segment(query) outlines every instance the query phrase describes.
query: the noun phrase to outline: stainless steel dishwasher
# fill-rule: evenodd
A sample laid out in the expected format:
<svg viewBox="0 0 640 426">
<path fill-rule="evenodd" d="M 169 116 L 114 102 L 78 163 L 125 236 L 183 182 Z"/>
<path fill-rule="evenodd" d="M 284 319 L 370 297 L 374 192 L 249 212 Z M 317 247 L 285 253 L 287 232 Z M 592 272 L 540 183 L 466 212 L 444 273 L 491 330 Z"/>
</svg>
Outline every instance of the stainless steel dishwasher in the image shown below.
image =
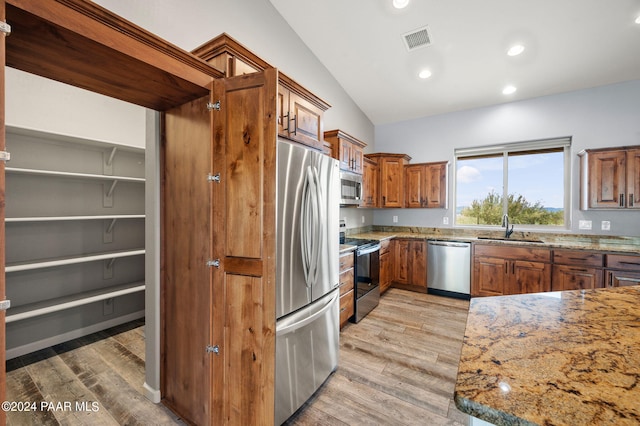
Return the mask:
<svg viewBox="0 0 640 426">
<path fill-rule="evenodd" d="M 470 290 L 471 244 L 467 242 L 443 241 L 428 241 L 427 258 L 427 288 L 429 293 L 446 296 L 466 299 L 470 299 Z"/>
</svg>

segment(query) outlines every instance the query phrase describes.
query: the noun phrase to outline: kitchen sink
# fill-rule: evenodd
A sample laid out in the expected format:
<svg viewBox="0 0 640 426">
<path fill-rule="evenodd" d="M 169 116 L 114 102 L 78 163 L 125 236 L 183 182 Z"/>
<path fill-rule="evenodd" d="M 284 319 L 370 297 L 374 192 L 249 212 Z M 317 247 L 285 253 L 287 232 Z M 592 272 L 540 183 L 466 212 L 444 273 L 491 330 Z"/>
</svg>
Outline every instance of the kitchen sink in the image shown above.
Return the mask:
<svg viewBox="0 0 640 426">
<path fill-rule="evenodd" d="M 514 242 L 536 243 L 543 243 L 543 241 L 538 239 L 529 239 L 517 238 L 495 237 L 483 237 L 481 236 L 476 238 L 479 240 L 493 240 L 497 241 Z"/>
</svg>

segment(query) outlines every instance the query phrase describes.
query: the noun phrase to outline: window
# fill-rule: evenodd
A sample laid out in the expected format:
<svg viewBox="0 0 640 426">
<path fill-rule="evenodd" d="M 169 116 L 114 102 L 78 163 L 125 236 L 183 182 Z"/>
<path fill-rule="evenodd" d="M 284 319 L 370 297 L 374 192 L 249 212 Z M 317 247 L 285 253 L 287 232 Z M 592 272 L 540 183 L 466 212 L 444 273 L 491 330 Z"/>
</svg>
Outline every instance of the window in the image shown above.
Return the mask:
<svg viewBox="0 0 640 426">
<path fill-rule="evenodd" d="M 503 215 L 508 214 L 510 223 L 528 227 L 568 227 L 569 217 L 569 184 L 570 138 L 524 142 L 476 148 L 455 149 L 456 165 L 456 225 L 501 226 Z"/>
</svg>

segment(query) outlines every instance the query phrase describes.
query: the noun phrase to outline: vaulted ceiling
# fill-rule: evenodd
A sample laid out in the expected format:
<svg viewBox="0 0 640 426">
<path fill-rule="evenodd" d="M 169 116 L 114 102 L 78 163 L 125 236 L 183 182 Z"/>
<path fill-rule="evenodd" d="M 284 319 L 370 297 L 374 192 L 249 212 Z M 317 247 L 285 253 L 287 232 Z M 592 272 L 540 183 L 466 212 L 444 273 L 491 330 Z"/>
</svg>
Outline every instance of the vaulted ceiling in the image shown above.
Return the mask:
<svg viewBox="0 0 640 426">
<path fill-rule="evenodd" d="M 640 79 L 640 23 L 635 22 L 640 15 L 640 3 L 636 0 L 536 0 L 411 0 L 404 9 L 395 9 L 389 0 L 269 0 L 375 125 L 537 97 L 626 81 Z M 403 35 L 427 27 L 428 45 L 408 50 Z M 525 48 L 521 55 L 509 56 L 507 50 L 518 43 Z M 421 70 L 428 70 L 432 76 L 422 79 L 418 75 Z M 511 84 L 516 91 L 506 95 L 501 92 Z"/>
</svg>

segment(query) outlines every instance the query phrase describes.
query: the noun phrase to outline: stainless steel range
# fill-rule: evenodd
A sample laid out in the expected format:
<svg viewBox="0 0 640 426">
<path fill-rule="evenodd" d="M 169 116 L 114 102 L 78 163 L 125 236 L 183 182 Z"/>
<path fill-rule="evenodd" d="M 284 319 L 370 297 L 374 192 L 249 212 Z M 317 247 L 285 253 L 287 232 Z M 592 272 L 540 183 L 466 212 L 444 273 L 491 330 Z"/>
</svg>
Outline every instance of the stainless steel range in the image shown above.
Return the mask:
<svg viewBox="0 0 640 426">
<path fill-rule="evenodd" d="M 380 242 L 376 240 L 356 239 L 346 239 L 344 243 L 357 246 L 355 264 L 355 290 L 354 295 L 355 299 L 354 303 L 355 313 L 352 321 L 357 323 L 378 305 L 380 297 L 379 276 L 379 258 Z"/>
</svg>

